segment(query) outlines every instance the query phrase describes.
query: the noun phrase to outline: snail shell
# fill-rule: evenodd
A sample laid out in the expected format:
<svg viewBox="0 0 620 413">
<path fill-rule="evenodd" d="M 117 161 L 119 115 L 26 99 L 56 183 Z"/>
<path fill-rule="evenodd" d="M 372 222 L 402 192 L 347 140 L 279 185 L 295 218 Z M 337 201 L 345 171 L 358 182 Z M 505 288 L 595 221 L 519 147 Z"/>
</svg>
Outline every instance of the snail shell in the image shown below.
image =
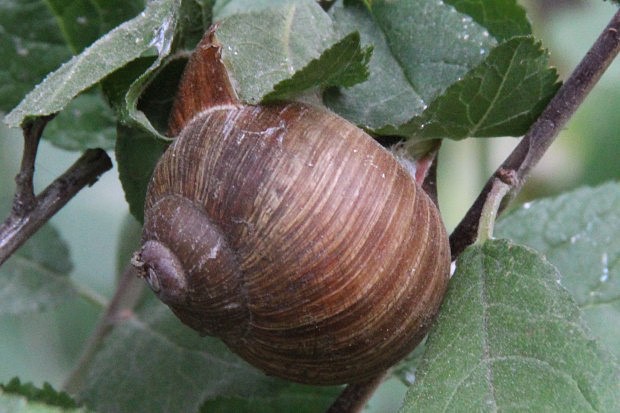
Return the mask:
<svg viewBox="0 0 620 413">
<path fill-rule="evenodd" d="M 187 94 L 195 94 L 196 84 L 189 81 L 199 66 L 210 73 L 207 78 L 224 74 L 212 32 L 208 33 L 189 63 L 173 113 L 171 131 L 181 131 L 160 160 L 152 176 L 146 199 L 142 249 L 136 254 L 135 263 L 155 293 L 186 324 L 201 333 L 220 337 L 232 351 L 267 373 L 302 383 L 331 384 L 358 382 L 373 377 L 404 357 L 423 338 L 441 303 L 449 275 L 450 255 L 446 232 L 435 204 L 394 157 L 360 129 L 325 109 L 299 103 L 259 106 L 241 105 L 236 101 L 226 75 L 218 81 L 220 97 L 189 100 Z"/>
</svg>

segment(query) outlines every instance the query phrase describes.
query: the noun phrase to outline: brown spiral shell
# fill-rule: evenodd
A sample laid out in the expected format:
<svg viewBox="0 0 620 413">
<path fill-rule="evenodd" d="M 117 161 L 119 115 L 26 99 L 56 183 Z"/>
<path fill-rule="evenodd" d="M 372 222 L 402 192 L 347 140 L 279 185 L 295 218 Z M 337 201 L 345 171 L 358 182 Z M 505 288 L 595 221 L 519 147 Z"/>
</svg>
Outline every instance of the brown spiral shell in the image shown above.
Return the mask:
<svg viewBox="0 0 620 413">
<path fill-rule="evenodd" d="M 154 172 L 147 194 L 142 248 L 134 259 L 154 291 L 184 323 L 203 333 L 218 336 L 238 355 L 268 373 L 302 383 L 335 384 L 365 381 L 384 370 L 409 353 L 424 336 L 441 303 L 448 279 L 450 255 L 446 233 L 436 206 L 395 158 L 360 129 L 327 110 L 299 103 L 259 106 L 240 105 L 221 101 L 180 122 L 182 131 L 160 160 Z"/>
</svg>

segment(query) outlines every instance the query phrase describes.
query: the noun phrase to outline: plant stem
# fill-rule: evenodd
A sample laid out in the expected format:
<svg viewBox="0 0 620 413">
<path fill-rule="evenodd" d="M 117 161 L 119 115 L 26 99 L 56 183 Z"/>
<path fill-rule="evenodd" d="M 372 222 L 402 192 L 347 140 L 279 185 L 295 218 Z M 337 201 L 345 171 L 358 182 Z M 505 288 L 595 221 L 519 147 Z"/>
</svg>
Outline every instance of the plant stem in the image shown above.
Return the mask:
<svg viewBox="0 0 620 413">
<path fill-rule="evenodd" d="M 510 185 L 507 196 L 498 209 L 498 214 L 504 210 L 508 203 L 520 190 L 532 169 L 537 164 L 558 134 L 614 59 L 620 50 L 620 11 L 618 11 L 579 64 L 517 146 L 488 181 L 478 197 L 463 219 L 450 236 L 452 259 L 456 259 L 464 249 L 475 241 L 483 208 L 497 178 Z"/>
<path fill-rule="evenodd" d="M 59 210 L 82 189 L 95 183 L 99 176 L 113 166 L 106 152 L 100 149 L 89 149 L 63 174 L 55 180 L 42 192 L 31 200 L 32 176 L 30 165 L 35 160 L 30 154 L 33 150 L 32 146 L 37 145 L 33 139 L 26 138 L 26 146 L 24 150 L 25 168 L 18 173 L 15 201 L 12 212 L 0 227 L 0 265 L 6 261 L 10 256 Z"/>
<path fill-rule="evenodd" d="M 65 391 L 71 394 L 77 394 L 79 391 L 93 360 L 103 341 L 112 330 L 115 324 L 133 316 L 133 309 L 138 302 L 143 290 L 144 284 L 136 275 L 132 265 L 128 264 L 119 279 L 116 291 L 110 302 L 104 314 L 98 323 L 92 335 L 90 336 L 82 354 L 76 366 L 67 379 L 63 387 Z"/>
<path fill-rule="evenodd" d="M 326 413 L 356 413 L 361 412 L 372 395 L 386 377 L 387 372 L 384 373 L 373 378 L 366 382 L 350 384 L 346 387 L 334 402 L 329 408 Z"/>
<path fill-rule="evenodd" d="M 108 307 L 109 303 L 108 299 L 97 292 L 84 285 L 79 285 L 81 284 L 73 283 L 76 289 L 79 296 L 84 300 L 101 309 L 104 309 Z"/>
<path fill-rule="evenodd" d="M 438 199 L 437 180 L 438 158 L 438 151 L 441 141 L 438 141 L 439 143 L 436 150 L 432 153 L 426 158 L 430 160 L 430 164 L 422 182 L 422 188 L 427 194 L 431 199 L 436 206 L 439 207 Z"/>
<path fill-rule="evenodd" d="M 39 144 L 43 130 L 52 117 L 41 117 L 25 124 L 23 128 L 24 142 L 24 147 L 20 171 L 15 178 L 16 184 L 16 191 L 13 203 L 12 213 L 18 216 L 23 216 L 33 209 L 36 204 L 34 190 L 33 179 L 35 168 L 35 162 Z"/>
</svg>

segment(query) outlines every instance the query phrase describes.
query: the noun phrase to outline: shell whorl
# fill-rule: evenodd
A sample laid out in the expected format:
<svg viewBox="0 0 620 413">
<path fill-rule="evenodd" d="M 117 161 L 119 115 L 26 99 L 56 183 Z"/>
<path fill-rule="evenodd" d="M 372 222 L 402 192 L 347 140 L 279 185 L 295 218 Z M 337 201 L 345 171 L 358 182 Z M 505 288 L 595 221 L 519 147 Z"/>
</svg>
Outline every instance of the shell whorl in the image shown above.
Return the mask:
<svg viewBox="0 0 620 413">
<path fill-rule="evenodd" d="M 328 384 L 362 381 L 374 376 L 404 356 L 422 339 L 440 304 L 448 279 L 450 254 L 445 231 L 435 205 L 391 155 L 361 130 L 327 111 L 297 103 L 283 105 L 230 107 L 205 111 L 190 121 L 161 159 L 153 175 L 146 202 L 145 241 L 154 240 L 166 244 L 183 265 L 188 286 L 182 300 L 166 302 L 184 323 L 203 333 L 219 335 L 233 351 L 270 374 L 305 383 Z M 184 222 L 188 219 L 166 215 L 180 205 L 208 223 L 203 225 L 219 237 L 222 254 L 218 255 L 217 268 L 206 270 L 178 251 L 197 244 L 202 226 Z M 210 321 L 208 315 L 222 313 L 225 320 Z M 200 250 L 207 257 L 217 240 Z M 230 301 L 218 298 L 227 293 L 239 295 Z M 207 266 L 217 261 L 202 259 Z M 187 248 L 197 257 L 197 249 Z M 222 288 L 224 280 L 231 285 Z"/>
<path fill-rule="evenodd" d="M 219 229 L 209 220 L 201 206 L 187 199 L 174 194 L 169 194 L 157 200 L 151 207 L 145 217 L 145 223 L 143 231 L 144 244 L 134 258 L 134 263 L 141 268 L 142 275 L 156 295 L 173 310 L 178 317 L 191 327 L 202 333 L 224 337 L 231 334 L 237 336 L 247 325 L 248 315 L 236 259 Z"/>
</svg>

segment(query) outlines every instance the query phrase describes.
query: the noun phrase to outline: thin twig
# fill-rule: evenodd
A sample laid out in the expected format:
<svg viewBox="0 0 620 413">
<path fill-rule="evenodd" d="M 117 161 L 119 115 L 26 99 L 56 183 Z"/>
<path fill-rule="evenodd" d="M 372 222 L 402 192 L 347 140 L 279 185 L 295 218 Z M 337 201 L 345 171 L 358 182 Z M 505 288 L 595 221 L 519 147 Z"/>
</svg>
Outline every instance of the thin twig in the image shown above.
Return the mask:
<svg viewBox="0 0 620 413">
<path fill-rule="evenodd" d="M 109 303 L 109 300 L 98 292 L 82 284 L 74 283 L 74 287 L 76 288 L 78 296 L 87 302 L 100 309 L 104 309 L 108 307 Z"/>
<path fill-rule="evenodd" d="M 427 160 L 430 164 L 426 172 L 422 181 L 422 188 L 431 199 L 436 206 L 439 207 L 438 199 L 437 180 L 438 158 L 438 151 L 441 143 L 438 139 L 436 149 L 426 157 L 423 161 Z"/>
<path fill-rule="evenodd" d="M 6 261 L 10 256 L 59 210 L 83 188 L 94 183 L 100 175 L 112 167 L 112 163 L 106 152 L 100 149 L 90 149 L 85 152 L 66 172 L 55 180 L 42 192 L 31 201 L 31 206 L 22 205 L 14 207 L 11 214 L 0 227 L 0 265 Z M 23 192 L 23 195 L 16 195 L 16 199 L 21 202 L 28 198 L 29 185 L 24 178 L 24 183 L 18 183 L 17 193 Z M 30 174 L 26 172 L 22 177 Z"/>
<path fill-rule="evenodd" d="M 511 199 L 518 193 L 532 169 L 538 162 L 561 130 L 614 59 L 620 50 L 620 10 L 615 15 L 569 78 L 561 87 L 540 116 L 514 150 L 491 177 L 476 200 L 463 219 L 450 236 L 450 242 L 453 260 L 465 249 L 475 241 L 484 204 L 493 186 L 493 182 L 498 178 L 510 185 L 509 193 L 497 212 L 501 213 Z"/>
<path fill-rule="evenodd" d="M 370 398 L 385 378 L 387 373 L 387 372 L 373 378 L 366 382 L 350 384 L 345 388 L 325 413 L 357 413 L 362 411 Z"/>
<path fill-rule="evenodd" d="M 90 368 L 91 364 L 103 341 L 108 335 L 116 324 L 133 316 L 133 309 L 138 302 L 144 288 L 144 283 L 137 277 L 131 264 L 128 264 L 120 278 L 114 296 L 110 301 L 106 310 L 84 348 L 83 352 L 75 368 L 71 373 L 63 386 L 64 390 L 72 394 L 77 394 L 80 390 L 81 386 L 84 382 L 84 378 Z"/>
<path fill-rule="evenodd" d="M 23 216 L 35 207 L 35 197 L 33 183 L 33 179 L 35 167 L 35 162 L 39 144 L 43 130 L 47 124 L 54 116 L 46 116 L 37 118 L 25 124 L 23 128 L 24 146 L 20 171 L 15 178 L 16 186 L 16 190 L 13 203 L 12 213 L 18 216 Z"/>
</svg>

